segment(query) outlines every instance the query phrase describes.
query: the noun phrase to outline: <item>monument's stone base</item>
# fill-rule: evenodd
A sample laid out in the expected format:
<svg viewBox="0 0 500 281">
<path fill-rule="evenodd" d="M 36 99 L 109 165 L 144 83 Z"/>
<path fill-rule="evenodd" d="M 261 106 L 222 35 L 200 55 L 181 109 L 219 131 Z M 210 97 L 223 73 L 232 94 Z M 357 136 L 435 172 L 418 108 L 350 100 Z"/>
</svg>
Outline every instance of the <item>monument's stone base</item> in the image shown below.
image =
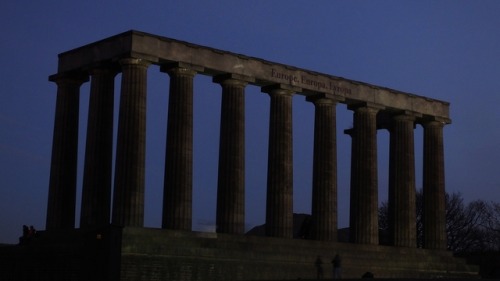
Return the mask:
<svg viewBox="0 0 500 281">
<path fill-rule="evenodd" d="M 368 245 L 358 245 L 346 243 L 329 243 L 307 240 L 270 238 L 266 237 L 225 235 L 212 233 L 184 232 L 145 228 L 118 228 L 110 227 L 102 230 L 79 230 L 43 232 L 27 245 L 0 247 L 0 280 L 142 280 L 146 281 L 165 280 L 283 280 L 316 279 L 317 273 L 315 262 L 318 256 L 322 259 L 323 279 L 331 279 L 333 274 L 331 260 L 337 252 L 342 258 L 342 278 L 360 278 L 365 272 L 372 272 L 375 278 L 478 278 L 478 267 L 466 264 L 464 260 L 453 257 L 450 252 Z"/>
</svg>

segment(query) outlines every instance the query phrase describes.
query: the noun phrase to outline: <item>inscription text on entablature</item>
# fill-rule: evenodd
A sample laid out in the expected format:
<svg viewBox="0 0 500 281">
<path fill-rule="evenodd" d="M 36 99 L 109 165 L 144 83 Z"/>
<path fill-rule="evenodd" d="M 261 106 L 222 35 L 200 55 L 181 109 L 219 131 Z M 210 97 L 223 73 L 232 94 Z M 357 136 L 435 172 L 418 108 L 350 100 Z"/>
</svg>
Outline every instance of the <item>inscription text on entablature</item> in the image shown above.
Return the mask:
<svg viewBox="0 0 500 281">
<path fill-rule="evenodd" d="M 271 77 L 277 79 L 282 80 L 289 84 L 300 87 L 315 90 L 321 92 L 326 92 L 344 96 L 351 95 L 351 89 L 349 88 L 339 86 L 335 83 L 331 81 L 327 81 L 316 79 L 315 77 L 304 75 L 299 75 L 282 72 L 273 68 L 271 70 Z"/>
</svg>

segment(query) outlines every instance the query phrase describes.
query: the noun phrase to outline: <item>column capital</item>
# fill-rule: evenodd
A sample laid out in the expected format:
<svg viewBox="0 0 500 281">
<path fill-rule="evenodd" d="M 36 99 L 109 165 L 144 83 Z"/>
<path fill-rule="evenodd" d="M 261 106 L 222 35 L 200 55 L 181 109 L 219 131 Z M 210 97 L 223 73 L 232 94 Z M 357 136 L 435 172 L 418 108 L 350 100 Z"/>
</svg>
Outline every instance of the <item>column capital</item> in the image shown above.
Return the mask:
<svg viewBox="0 0 500 281">
<path fill-rule="evenodd" d="M 54 82 L 59 85 L 62 84 L 68 84 L 68 83 L 80 85 L 84 83 L 89 81 L 89 77 L 87 73 L 83 72 L 67 72 L 65 73 L 59 73 L 49 76 L 49 81 Z"/>
<path fill-rule="evenodd" d="M 350 104 L 348 105 L 348 109 L 354 111 L 354 115 L 356 116 L 358 114 L 363 113 L 377 115 L 379 111 L 384 109 L 386 108 L 380 105 L 368 102 L 360 102 L 362 103 Z M 344 130 L 344 134 L 346 134 L 352 137 L 355 133 L 356 131 L 355 127 Z M 378 123 L 378 120 L 375 122 Z"/>
<path fill-rule="evenodd" d="M 416 120 L 416 116 L 412 115 L 399 114 L 397 115 L 393 115 L 392 117 L 394 121 L 414 121 Z"/>
<path fill-rule="evenodd" d="M 240 86 L 243 87 L 247 85 L 248 83 L 252 83 L 255 82 L 255 78 L 249 76 L 231 73 L 229 73 L 225 74 L 217 75 L 213 77 L 213 81 L 214 83 L 223 84 L 232 84 L 236 86 Z"/>
<path fill-rule="evenodd" d="M 366 110 L 364 109 L 372 111 L 377 112 L 381 110 L 385 109 L 385 107 L 381 105 L 375 103 L 369 102 L 362 102 L 358 103 L 349 104 L 347 109 L 354 111 L 361 110 L 359 109 Z"/>
<path fill-rule="evenodd" d="M 422 117 L 422 114 L 417 112 L 405 110 L 401 110 L 403 111 L 398 111 L 394 112 L 391 114 L 394 119 L 401 120 L 411 120 L 413 121 L 417 119 Z"/>
<path fill-rule="evenodd" d="M 292 95 L 295 93 L 300 92 L 303 90 L 301 88 L 285 84 L 273 84 L 271 85 L 265 86 L 261 88 L 261 92 L 262 92 L 270 94 L 277 94 Z"/>
<path fill-rule="evenodd" d="M 177 62 L 173 63 L 166 63 L 161 65 L 160 67 L 160 71 L 163 72 L 170 74 L 176 73 L 179 74 L 191 75 L 192 76 L 196 75 L 196 73 L 204 71 L 204 67 L 199 66 L 187 63 L 180 62 Z"/>
<path fill-rule="evenodd" d="M 421 114 L 416 112 L 404 110 L 400 110 L 396 111 L 384 111 L 380 112 L 377 116 L 377 128 L 380 129 L 386 129 L 390 131 L 394 124 L 394 122 L 401 121 L 416 122 L 417 118 L 421 118 L 423 116 Z"/>
<path fill-rule="evenodd" d="M 332 94 L 324 93 L 316 93 L 306 97 L 306 101 L 314 103 L 315 105 L 322 104 L 335 104 L 338 102 L 344 101 L 346 99 Z"/>
<path fill-rule="evenodd" d="M 424 117 L 420 118 L 419 123 L 423 126 L 435 126 L 440 125 L 444 127 L 445 125 L 450 124 L 451 124 L 451 119 L 434 116 L 422 116 Z"/>
<path fill-rule="evenodd" d="M 101 65 L 97 65 L 89 69 L 88 71 L 90 75 L 106 75 L 108 74 L 113 76 L 113 77 L 120 72 L 121 72 L 119 65 L 113 64 L 99 64 Z"/>
<path fill-rule="evenodd" d="M 147 67 L 152 63 L 148 61 L 143 59 L 133 58 L 123 58 L 118 61 L 121 66 L 130 65 L 137 65 L 142 66 L 147 68 Z"/>
</svg>

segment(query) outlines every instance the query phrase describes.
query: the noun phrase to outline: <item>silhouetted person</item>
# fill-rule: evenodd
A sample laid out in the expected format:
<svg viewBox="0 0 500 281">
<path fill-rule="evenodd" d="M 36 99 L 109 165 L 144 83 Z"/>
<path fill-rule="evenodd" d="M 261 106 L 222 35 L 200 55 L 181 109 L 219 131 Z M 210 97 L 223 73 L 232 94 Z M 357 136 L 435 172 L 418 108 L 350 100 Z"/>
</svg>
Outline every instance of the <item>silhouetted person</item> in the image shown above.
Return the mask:
<svg viewBox="0 0 500 281">
<path fill-rule="evenodd" d="M 337 253 L 334 258 L 333 258 L 331 262 L 333 267 L 333 279 L 341 279 L 341 259 L 339 255 Z"/>
<path fill-rule="evenodd" d="M 29 238 L 35 237 L 36 235 L 36 230 L 32 224 L 29 228 L 28 235 Z"/>
<path fill-rule="evenodd" d="M 27 225 L 23 225 L 22 228 L 22 235 L 19 239 L 19 243 L 22 244 L 26 244 L 28 242 L 29 238 L 29 229 Z"/>
<path fill-rule="evenodd" d="M 323 270 L 322 265 L 323 263 L 320 256 L 317 256 L 317 258 L 315 262 L 315 264 L 317 271 L 317 278 L 318 280 L 323 278 Z"/>
<path fill-rule="evenodd" d="M 23 236 L 19 237 L 19 244 L 25 244 L 29 243 L 32 238 L 36 236 L 36 230 L 32 224 L 29 228 L 27 225 L 23 225 L 22 228 L 22 235 Z"/>
</svg>

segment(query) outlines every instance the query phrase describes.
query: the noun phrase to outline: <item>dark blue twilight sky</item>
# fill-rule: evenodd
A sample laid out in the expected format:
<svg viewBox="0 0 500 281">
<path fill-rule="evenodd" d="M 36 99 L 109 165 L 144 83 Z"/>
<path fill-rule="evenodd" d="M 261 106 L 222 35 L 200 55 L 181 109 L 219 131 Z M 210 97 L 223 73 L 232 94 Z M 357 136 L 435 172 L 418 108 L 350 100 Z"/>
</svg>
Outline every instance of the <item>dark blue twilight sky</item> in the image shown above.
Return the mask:
<svg viewBox="0 0 500 281">
<path fill-rule="evenodd" d="M 32 224 L 39 229 L 44 229 L 46 211 L 55 105 L 56 86 L 46 78 L 56 72 L 58 53 L 132 29 L 160 35 L 408 92 L 450 102 L 452 123 L 445 128 L 446 187 L 449 192 L 461 192 L 467 201 L 477 199 L 500 201 L 500 109 L 500 1 L 234 1 L 134 1 L 130 0 L 88 1 L 48 1 L 3 1 L 0 5 L 0 19 L 2 66 L 0 70 L 0 242 L 16 243 L 22 224 Z M 212 232 L 215 214 L 220 106 L 220 86 L 211 83 L 211 78 L 199 75 L 195 81 L 194 208 L 193 229 Z M 146 195 L 145 226 L 160 227 L 169 78 L 153 65 L 148 72 Z M 268 131 L 269 97 L 253 86 L 248 86 L 246 100 L 246 214 L 247 228 L 264 222 Z M 294 212 L 310 213 L 311 194 L 313 105 L 305 101 L 303 96 L 297 95 L 294 99 Z M 349 208 L 350 138 L 342 133 L 352 125 L 352 113 L 341 104 L 337 105 L 339 226 L 347 227 Z M 379 200 L 387 199 L 388 132 L 379 130 Z M 89 87 L 88 82 L 81 89 L 78 195 L 81 186 Z M 421 188 L 422 166 L 422 130 L 419 125 L 415 131 L 417 187 Z"/>
</svg>

